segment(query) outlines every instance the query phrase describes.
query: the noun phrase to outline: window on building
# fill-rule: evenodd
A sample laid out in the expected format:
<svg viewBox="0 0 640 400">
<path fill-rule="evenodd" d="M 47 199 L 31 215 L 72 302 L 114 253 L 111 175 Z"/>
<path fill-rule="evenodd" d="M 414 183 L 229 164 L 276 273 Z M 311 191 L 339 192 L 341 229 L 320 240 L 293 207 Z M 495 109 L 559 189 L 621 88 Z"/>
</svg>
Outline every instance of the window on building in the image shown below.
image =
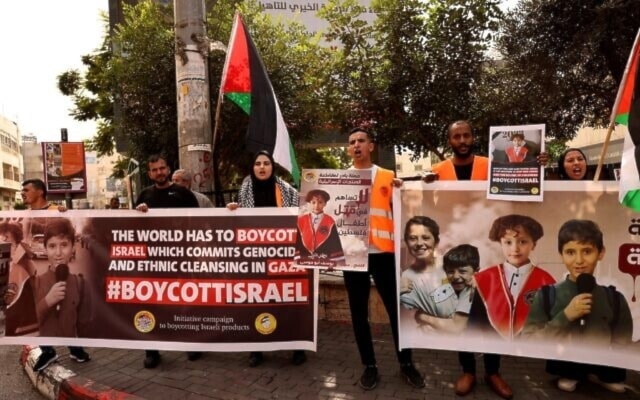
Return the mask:
<svg viewBox="0 0 640 400">
<path fill-rule="evenodd" d="M 13 170 L 11 165 L 9 164 L 3 163 L 3 176 L 1 176 L 5 179 L 13 179 Z"/>
</svg>

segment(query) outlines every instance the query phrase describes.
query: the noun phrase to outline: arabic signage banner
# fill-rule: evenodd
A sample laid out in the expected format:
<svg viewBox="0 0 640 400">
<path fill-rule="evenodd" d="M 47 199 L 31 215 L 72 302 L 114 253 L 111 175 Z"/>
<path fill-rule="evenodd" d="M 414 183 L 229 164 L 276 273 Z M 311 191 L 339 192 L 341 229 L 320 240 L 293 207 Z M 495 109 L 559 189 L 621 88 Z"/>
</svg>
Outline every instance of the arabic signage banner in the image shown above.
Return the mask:
<svg viewBox="0 0 640 400">
<path fill-rule="evenodd" d="M 307 30 L 314 34 L 322 31 L 326 31 L 329 25 L 327 21 L 317 15 L 318 11 L 324 8 L 327 3 L 325 0 L 314 1 L 292 0 L 259 0 L 258 3 L 264 13 L 269 14 L 270 16 L 279 18 L 284 21 L 295 21 L 304 25 Z M 351 6 L 342 5 L 338 10 L 346 15 L 356 10 L 359 14 L 358 19 L 371 24 L 375 21 L 376 15 L 371 6 L 371 0 L 358 0 Z"/>
<path fill-rule="evenodd" d="M 17 213 L 0 212 L 0 219 L 20 228 L 24 234 L 24 243 L 13 243 L 12 248 L 17 250 L 25 245 L 38 246 L 38 236 L 46 244 L 44 255 L 31 258 L 18 251 L 13 252 L 8 282 L 17 289 L 5 296 L 6 331 L 0 342 L 6 344 L 22 343 L 210 351 L 246 351 L 292 349 L 316 350 L 317 271 L 293 268 L 292 260 L 295 249 L 297 208 L 258 208 L 230 211 L 222 209 L 193 209 L 151 210 L 147 213 L 124 210 L 119 212 L 98 210 L 55 213 L 45 211 L 21 212 L 15 221 Z M 27 329 L 35 320 L 37 329 Z"/>
<path fill-rule="evenodd" d="M 546 181 L 544 202 L 519 203 L 486 200 L 486 182 L 439 182 L 431 184 L 408 182 L 394 192 L 395 231 L 402 233 L 411 218 L 427 216 L 439 226 L 439 242 L 435 244 L 435 259 L 421 270 L 419 249 L 396 234 L 397 268 L 398 277 L 413 269 L 415 286 L 426 292 L 409 294 L 415 301 L 404 301 L 400 294 L 400 348 L 428 348 L 496 353 L 618 366 L 636 370 L 640 368 L 640 308 L 637 278 L 640 274 L 640 216 L 618 203 L 616 182 Z M 596 284 L 582 291 L 591 294 L 593 305 L 590 313 L 577 317 L 567 308 L 588 272 L 592 268 Z M 470 246 L 476 247 L 479 257 L 478 270 L 474 272 L 473 250 Z M 597 245 L 598 231 L 602 233 L 603 247 L 600 251 Z M 521 245 L 517 251 L 511 247 L 516 239 Z M 591 258 L 587 260 L 571 258 L 577 254 Z M 555 282 L 554 289 L 539 289 Z"/>
<path fill-rule="evenodd" d="M 45 177 L 45 182 L 48 193 L 86 193 L 87 187 L 84 144 L 81 142 L 76 143 L 64 142 L 42 142 Z"/>
<path fill-rule="evenodd" d="M 490 127 L 490 135 L 489 139 L 490 147 L 489 184 L 487 188 L 487 198 L 497 200 L 520 201 L 543 201 L 543 187 L 544 173 L 543 168 L 538 163 L 536 158 L 544 149 L 545 125 L 521 125 L 519 126 L 506 126 Z"/>
<path fill-rule="evenodd" d="M 318 169 L 304 169 L 302 175 L 299 215 L 297 224 L 298 230 L 295 259 L 295 265 L 306 268 L 330 268 L 342 270 L 366 271 L 368 267 L 369 214 L 370 206 L 371 171 Z"/>
</svg>

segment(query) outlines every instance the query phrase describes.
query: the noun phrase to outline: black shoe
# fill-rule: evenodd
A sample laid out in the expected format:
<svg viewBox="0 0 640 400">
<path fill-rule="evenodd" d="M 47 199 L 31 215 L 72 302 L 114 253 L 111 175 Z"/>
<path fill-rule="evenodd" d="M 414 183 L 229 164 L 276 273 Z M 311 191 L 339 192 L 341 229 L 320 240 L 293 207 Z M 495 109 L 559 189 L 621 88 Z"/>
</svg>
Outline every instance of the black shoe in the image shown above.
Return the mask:
<svg viewBox="0 0 640 400">
<path fill-rule="evenodd" d="M 39 372 L 43 370 L 52 363 L 57 360 L 58 357 L 55 351 L 43 351 L 37 360 L 33 367 L 33 372 Z"/>
<path fill-rule="evenodd" d="M 81 348 L 73 348 L 75 349 L 70 349 L 70 353 L 69 357 L 73 360 L 79 363 L 83 363 L 89 361 L 91 359 L 88 353 L 83 350 L 85 349 Z"/>
<path fill-rule="evenodd" d="M 374 389 L 377 385 L 379 379 L 378 370 L 375 365 L 366 366 L 362 375 L 358 382 L 358 385 L 365 390 L 370 390 Z"/>
<path fill-rule="evenodd" d="M 305 352 L 302 350 L 296 350 L 293 352 L 292 359 L 292 363 L 297 366 L 298 366 L 306 362 L 307 358 Z"/>
<path fill-rule="evenodd" d="M 256 367 L 263 363 L 264 358 L 262 352 L 251 352 L 249 358 L 249 366 L 252 367 Z"/>
<path fill-rule="evenodd" d="M 195 361 L 201 358 L 202 356 L 202 352 L 187 352 L 187 357 L 189 361 Z"/>
<path fill-rule="evenodd" d="M 401 364 L 401 375 L 403 376 L 407 383 L 416 388 L 423 388 L 425 385 L 424 379 L 423 377 L 414 366 L 414 365 L 410 363 L 408 364 Z"/>
<path fill-rule="evenodd" d="M 144 368 L 151 369 L 155 368 L 159 365 L 160 361 L 160 355 L 158 351 L 146 351 L 146 355 L 143 363 L 144 367 Z"/>
</svg>

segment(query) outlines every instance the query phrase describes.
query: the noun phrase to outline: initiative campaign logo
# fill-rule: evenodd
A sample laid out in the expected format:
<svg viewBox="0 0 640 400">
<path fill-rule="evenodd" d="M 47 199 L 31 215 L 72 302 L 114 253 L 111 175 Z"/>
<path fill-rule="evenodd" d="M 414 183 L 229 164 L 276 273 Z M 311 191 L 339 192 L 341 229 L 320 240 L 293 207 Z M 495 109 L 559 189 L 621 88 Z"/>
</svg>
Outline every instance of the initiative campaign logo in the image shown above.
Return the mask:
<svg viewBox="0 0 640 400">
<path fill-rule="evenodd" d="M 270 313 L 262 313 L 256 318 L 255 323 L 256 330 L 262 334 L 266 335 L 270 334 L 276 330 L 277 324 L 276 318 Z"/>
<path fill-rule="evenodd" d="M 137 313 L 134 317 L 134 325 L 137 330 L 142 333 L 149 333 L 155 328 L 156 322 L 155 316 L 151 312 L 143 310 Z"/>
<path fill-rule="evenodd" d="M 311 171 L 305 171 L 303 175 L 304 182 L 305 181 L 311 183 L 316 181 L 317 179 L 315 172 Z"/>
</svg>

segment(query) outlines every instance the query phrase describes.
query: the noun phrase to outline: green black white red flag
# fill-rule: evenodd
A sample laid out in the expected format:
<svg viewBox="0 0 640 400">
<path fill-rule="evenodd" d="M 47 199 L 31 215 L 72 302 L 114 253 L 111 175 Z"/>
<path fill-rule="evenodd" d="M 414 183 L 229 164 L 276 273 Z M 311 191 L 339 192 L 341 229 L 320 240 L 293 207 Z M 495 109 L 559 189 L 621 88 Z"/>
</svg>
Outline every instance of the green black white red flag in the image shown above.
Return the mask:
<svg viewBox="0 0 640 400">
<path fill-rule="evenodd" d="M 291 173 L 295 181 L 299 183 L 300 171 L 296 161 L 293 147 L 274 92 L 265 67 L 240 15 L 236 13 L 233 25 L 224 68 L 222 76 L 221 93 L 236 104 L 250 116 L 249 124 L 246 136 L 246 149 L 252 152 L 267 150 L 271 152 L 275 161 Z"/>
<path fill-rule="evenodd" d="M 630 55 L 612 113 L 612 120 L 627 127 L 625 134 L 624 148 L 622 158 L 619 191 L 619 199 L 622 204 L 636 211 L 640 211 L 640 83 L 640 70 L 639 66 L 640 50 L 640 31 L 639 29 Z"/>
</svg>

